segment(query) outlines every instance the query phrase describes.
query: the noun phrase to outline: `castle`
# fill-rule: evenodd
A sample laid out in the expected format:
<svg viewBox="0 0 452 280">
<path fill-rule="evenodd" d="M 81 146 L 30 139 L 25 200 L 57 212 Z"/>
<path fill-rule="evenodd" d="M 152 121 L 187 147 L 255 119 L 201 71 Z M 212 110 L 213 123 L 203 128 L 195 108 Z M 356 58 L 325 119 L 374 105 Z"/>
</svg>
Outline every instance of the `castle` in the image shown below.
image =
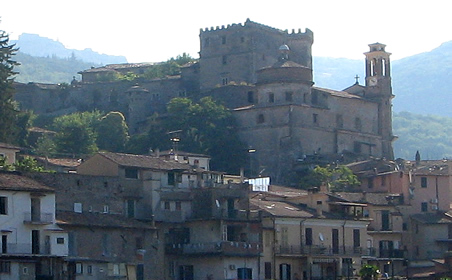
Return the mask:
<svg viewBox="0 0 452 280">
<path fill-rule="evenodd" d="M 365 53 L 366 67 L 365 85 L 355 84 L 341 91 L 314 87 L 312 57 L 313 32 L 309 30 L 287 32 L 248 20 L 244 23 L 200 30 L 200 56 L 198 61 L 182 67 L 180 76 L 152 80 L 126 81 L 106 81 L 105 77 L 118 72 L 144 73 L 150 64 L 109 65 L 80 72 L 83 80 L 63 89 L 57 85 L 27 84 L 18 84 L 16 98 L 23 109 L 31 109 L 38 114 L 58 114 L 97 109 L 104 111 L 120 110 L 126 117 L 132 134 L 139 132 L 146 118 L 155 113 L 163 113 L 168 102 L 175 97 L 193 97 L 212 96 L 232 110 L 238 124 L 239 134 L 253 152 L 250 157 L 253 175 L 269 175 L 274 182 L 284 182 L 289 170 L 293 171 L 313 160 L 317 162 L 355 158 L 375 157 L 393 159 L 392 143 L 394 139 L 392 132 L 392 95 L 390 68 L 390 53 L 386 52 L 384 43 L 369 44 L 370 50 Z"/>
</svg>

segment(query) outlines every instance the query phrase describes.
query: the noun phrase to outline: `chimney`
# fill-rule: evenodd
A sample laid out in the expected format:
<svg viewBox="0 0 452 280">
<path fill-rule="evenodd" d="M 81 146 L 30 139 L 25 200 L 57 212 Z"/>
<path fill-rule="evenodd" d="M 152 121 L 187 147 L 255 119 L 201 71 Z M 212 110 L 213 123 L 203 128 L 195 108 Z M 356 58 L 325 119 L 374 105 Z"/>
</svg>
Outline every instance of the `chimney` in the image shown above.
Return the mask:
<svg viewBox="0 0 452 280">
<path fill-rule="evenodd" d="M 155 155 L 158 159 L 160 156 L 160 149 L 158 148 L 157 147 L 155 151 Z"/>
<path fill-rule="evenodd" d="M 324 203 L 320 200 L 316 201 L 316 213 L 318 217 L 323 217 L 322 203 Z"/>
</svg>

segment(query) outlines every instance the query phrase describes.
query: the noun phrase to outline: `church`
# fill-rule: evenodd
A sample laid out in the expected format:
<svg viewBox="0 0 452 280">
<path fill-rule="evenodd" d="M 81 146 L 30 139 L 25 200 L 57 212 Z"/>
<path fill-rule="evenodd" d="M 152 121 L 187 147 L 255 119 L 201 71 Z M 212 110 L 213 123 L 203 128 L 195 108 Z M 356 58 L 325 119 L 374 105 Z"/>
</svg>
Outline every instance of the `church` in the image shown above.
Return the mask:
<svg viewBox="0 0 452 280">
<path fill-rule="evenodd" d="M 270 176 L 273 182 L 281 182 L 290 181 L 290 173 L 311 164 L 342 162 L 370 157 L 393 159 L 392 143 L 394 139 L 392 132 L 392 95 L 390 69 L 390 53 L 386 52 L 384 44 L 376 43 L 369 45 L 369 51 L 365 53 L 366 67 L 365 85 L 355 84 L 341 91 L 314 87 L 311 49 L 313 41 L 313 34 L 310 30 L 286 32 L 249 21 L 242 25 L 236 25 L 208 30 L 201 30 L 201 47 L 199 63 L 200 75 L 200 87 L 216 98 L 221 99 L 232 108 L 239 127 L 240 138 L 247 143 L 250 150 L 251 172 L 254 176 Z"/>
<path fill-rule="evenodd" d="M 370 44 L 368 51 L 364 53 L 366 71 L 365 84 L 356 83 L 341 91 L 316 87 L 313 80 L 312 45 L 315 37 L 310 29 L 285 31 L 248 20 L 244 23 L 200 29 L 200 49 L 198 61 L 181 67 L 181 75 L 162 79 L 130 81 L 110 81 L 104 78 L 108 75 L 131 72 L 142 73 L 153 64 L 136 64 L 110 65 L 80 71 L 83 79 L 64 91 L 56 87 L 33 83 L 18 85 L 16 97 L 23 109 L 30 109 L 39 114 L 56 114 L 84 110 L 121 111 L 126 117 L 131 133 L 139 133 L 146 119 L 155 113 L 164 113 L 166 104 L 174 97 L 189 97 L 195 99 L 205 96 L 210 96 L 226 105 L 236 118 L 240 137 L 248 145 L 251 176 L 270 176 L 275 183 L 290 181 L 290 176 L 299 169 L 321 163 L 344 162 L 371 157 L 393 159 L 392 108 L 391 101 L 393 97 L 391 85 L 390 64 L 390 53 L 386 52 L 384 44 L 378 43 Z"/>
</svg>

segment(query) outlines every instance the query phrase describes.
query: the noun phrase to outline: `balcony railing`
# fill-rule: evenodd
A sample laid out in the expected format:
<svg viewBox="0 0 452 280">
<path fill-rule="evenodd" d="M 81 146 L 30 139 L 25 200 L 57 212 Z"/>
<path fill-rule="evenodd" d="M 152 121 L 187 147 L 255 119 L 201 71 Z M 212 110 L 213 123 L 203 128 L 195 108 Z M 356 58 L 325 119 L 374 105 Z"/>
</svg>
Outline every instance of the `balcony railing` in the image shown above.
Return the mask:
<svg viewBox="0 0 452 280">
<path fill-rule="evenodd" d="M 159 210 L 155 212 L 155 219 L 156 221 L 175 222 L 181 222 L 186 221 L 184 220 L 190 217 L 187 215 L 182 211 L 181 211 L 160 210 Z"/>
<path fill-rule="evenodd" d="M 4 246 L 0 252 L 2 254 L 11 254 L 15 255 L 20 254 L 49 254 L 50 252 L 49 248 L 45 248 L 44 246 L 40 246 L 39 248 L 34 249 L 38 251 L 33 252 L 33 248 L 32 243 L 6 243 L 6 249 Z"/>
<path fill-rule="evenodd" d="M 53 213 L 39 213 L 37 214 L 29 212 L 25 212 L 24 215 L 24 223 L 28 223 L 45 224 L 49 224 L 53 223 Z"/>
<path fill-rule="evenodd" d="M 372 257 L 381 258 L 404 258 L 405 256 L 405 250 L 395 249 L 385 249 L 369 248 L 365 248 L 363 255 Z"/>
<path fill-rule="evenodd" d="M 216 218 L 230 219 L 241 220 L 257 220 L 260 218 L 259 213 L 258 211 L 240 210 L 236 209 L 228 211 L 224 209 L 220 209 L 216 211 L 214 211 L 213 216 Z"/>
<path fill-rule="evenodd" d="M 262 247 L 260 243 L 246 242 L 224 241 L 217 242 L 198 243 L 180 244 L 166 244 L 166 252 L 170 254 L 217 254 L 246 256 L 247 255 L 259 255 L 262 251 Z"/>
<path fill-rule="evenodd" d="M 328 246 L 310 245 L 311 246 L 303 245 L 304 246 L 296 245 L 292 245 L 290 246 L 276 246 L 275 250 L 277 254 L 288 255 L 311 255 L 309 256 L 318 255 L 326 256 L 331 255 L 340 255 L 355 256 L 359 256 L 364 255 L 362 247 L 341 246 L 337 247 Z"/>
</svg>

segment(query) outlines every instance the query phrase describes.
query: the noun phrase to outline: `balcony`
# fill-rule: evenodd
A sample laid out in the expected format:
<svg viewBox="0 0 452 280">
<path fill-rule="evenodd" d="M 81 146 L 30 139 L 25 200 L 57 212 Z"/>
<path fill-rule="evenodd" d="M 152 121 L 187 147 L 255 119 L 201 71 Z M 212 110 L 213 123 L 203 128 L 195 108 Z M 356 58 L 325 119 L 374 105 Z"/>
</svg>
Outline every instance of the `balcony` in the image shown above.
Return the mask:
<svg viewBox="0 0 452 280">
<path fill-rule="evenodd" d="M 257 211 L 244 210 L 240 210 L 236 209 L 228 211 L 224 209 L 219 209 L 213 213 L 214 218 L 228 219 L 233 220 L 240 220 L 244 221 L 249 220 L 258 220 L 260 219 L 259 212 Z"/>
<path fill-rule="evenodd" d="M 404 258 L 405 256 L 405 250 L 397 249 L 385 249 L 369 248 L 365 248 L 363 254 L 365 256 L 373 257 L 378 258 Z"/>
<path fill-rule="evenodd" d="M 35 246 L 34 248 L 35 252 L 33 252 L 33 247 L 32 243 L 8 243 L 7 242 L 6 247 L 2 247 L 2 251 L 1 254 L 17 255 L 21 255 L 42 254 L 50 254 L 50 247 L 48 246 Z"/>
<path fill-rule="evenodd" d="M 24 215 L 24 223 L 33 224 L 51 224 L 54 222 L 53 217 L 54 217 L 53 213 L 37 213 L 25 212 Z"/>
<path fill-rule="evenodd" d="M 189 255 L 210 254 L 216 255 L 221 254 L 229 256 L 258 256 L 262 251 L 262 247 L 260 243 L 246 242 L 224 241 L 220 241 L 218 242 L 197 243 L 183 244 L 167 244 L 165 249 L 166 253 L 171 254 L 185 254 Z"/>
<path fill-rule="evenodd" d="M 364 255 L 363 251 L 364 251 L 362 247 L 340 246 L 341 247 L 323 246 L 316 245 L 306 246 L 293 245 L 289 246 L 278 246 L 274 249 L 276 254 L 285 255 L 295 255 L 318 256 L 326 256 L 339 255 L 356 256 L 360 256 Z"/>
<path fill-rule="evenodd" d="M 173 223 L 177 222 L 181 222 L 186 221 L 184 220 L 190 217 L 183 212 L 181 211 L 173 211 L 160 209 L 155 212 L 155 219 L 156 221 L 173 222 Z"/>
</svg>

